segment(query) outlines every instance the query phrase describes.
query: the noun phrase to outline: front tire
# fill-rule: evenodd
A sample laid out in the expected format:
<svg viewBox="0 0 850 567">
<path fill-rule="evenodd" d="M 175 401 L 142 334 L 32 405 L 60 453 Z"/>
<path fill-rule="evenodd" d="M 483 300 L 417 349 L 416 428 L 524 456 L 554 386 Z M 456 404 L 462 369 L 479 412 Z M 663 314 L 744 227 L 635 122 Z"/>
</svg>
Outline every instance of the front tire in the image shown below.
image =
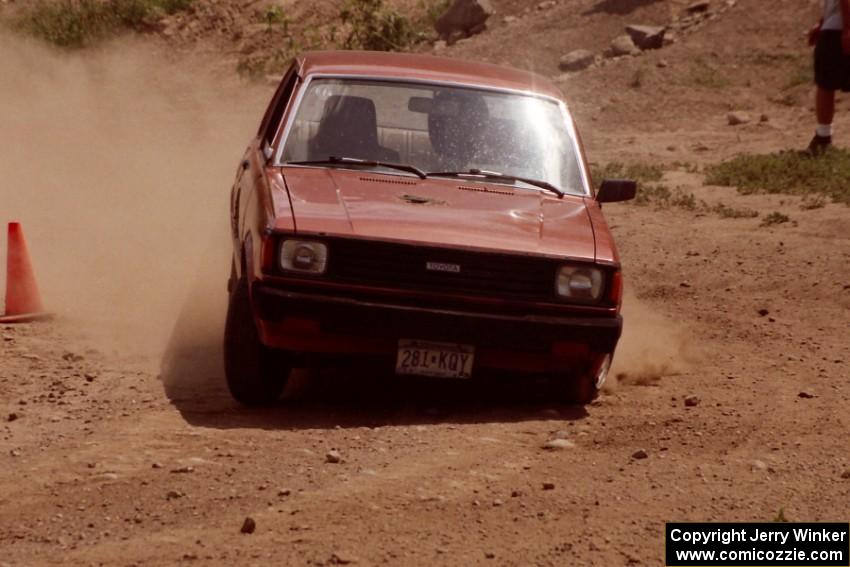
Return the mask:
<svg viewBox="0 0 850 567">
<path fill-rule="evenodd" d="M 267 347 L 261 343 L 254 320 L 250 302 L 247 279 L 244 277 L 237 280 L 230 296 L 225 326 L 224 343 L 224 361 L 226 381 L 231 394 L 241 404 L 252 407 L 271 405 L 277 401 L 288 380 L 291 366 L 283 353 Z"/>
<path fill-rule="evenodd" d="M 610 369 L 613 354 L 607 354 L 593 362 L 589 370 L 575 375 L 563 377 L 555 381 L 554 385 L 556 396 L 560 401 L 570 404 L 583 406 L 591 403 L 596 399 Z"/>
<path fill-rule="evenodd" d="M 595 380 L 590 374 L 580 374 L 582 375 L 561 377 L 554 379 L 552 385 L 556 399 L 561 402 L 571 405 L 583 406 L 588 404 L 595 400 L 598 395 L 598 389 L 596 386 Z"/>
</svg>

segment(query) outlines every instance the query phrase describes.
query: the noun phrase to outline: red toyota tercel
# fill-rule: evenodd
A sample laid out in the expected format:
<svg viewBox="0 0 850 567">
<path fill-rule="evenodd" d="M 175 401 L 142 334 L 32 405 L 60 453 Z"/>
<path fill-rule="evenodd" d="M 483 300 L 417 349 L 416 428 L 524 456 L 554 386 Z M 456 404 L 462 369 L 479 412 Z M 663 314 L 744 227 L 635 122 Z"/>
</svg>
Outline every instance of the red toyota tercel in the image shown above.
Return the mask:
<svg viewBox="0 0 850 567">
<path fill-rule="evenodd" d="M 495 370 L 548 378 L 561 399 L 581 404 L 591 401 L 604 380 L 621 333 L 622 278 L 617 253 L 599 203 L 632 199 L 636 184 L 621 180 L 604 181 L 595 195 L 572 118 L 558 88 L 541 76 L 508 68 L 431 56 L 361 52 L 320 52 L 298 56 L 285 73 L 237 173 L 231 201 L 233 251 L 224 346 L 227 383 L 234 398 L 247 405 L 271 404 L 280 396 L 291 368 L 344 360 L 376 363 L 399 374 L 465 380 Z"/>
</svg>

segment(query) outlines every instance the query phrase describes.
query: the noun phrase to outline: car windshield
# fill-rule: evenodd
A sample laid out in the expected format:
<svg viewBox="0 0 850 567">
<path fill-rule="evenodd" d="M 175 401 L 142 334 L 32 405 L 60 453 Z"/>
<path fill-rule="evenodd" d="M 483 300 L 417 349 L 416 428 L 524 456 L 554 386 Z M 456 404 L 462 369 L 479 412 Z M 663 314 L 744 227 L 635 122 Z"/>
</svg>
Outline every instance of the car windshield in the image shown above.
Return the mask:
<svg viewBox="0 0 850 567">
<path fill-rule="evenodd" d="M 560 106 L 554 101 L 525 94 L 438 85 L 372 80 L 338 79 L 313 79 L 308 85 L 285 143 L 282 155 L 282 162 L 322 161 L 332 157 L 411 165 L 425 172 L 467 172 L 474 169 L 546 182 L 569 194 L 586 195 L 579 169 L 575 144 Z M 515 183 L 517 180 L 488 178 L 488 182 Z M 349 168 L 352 164 L 336 163 L 331 165 Z"/>
</svg>

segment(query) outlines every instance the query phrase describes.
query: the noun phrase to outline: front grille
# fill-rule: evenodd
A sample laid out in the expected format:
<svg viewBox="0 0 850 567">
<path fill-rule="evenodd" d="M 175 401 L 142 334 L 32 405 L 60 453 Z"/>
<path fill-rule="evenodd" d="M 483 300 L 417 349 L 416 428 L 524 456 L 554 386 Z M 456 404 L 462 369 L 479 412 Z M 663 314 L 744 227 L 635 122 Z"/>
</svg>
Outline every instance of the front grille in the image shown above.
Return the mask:
<svg viewBox="0 0 850 567">
<path fill-rule="evenodd" d="M 329 241 L 328 278 L 347 283 L 385 286 L 406 289 L 482 295 L 514 299 L 553 300 L 556 262 L 548 259 L 391 243 L 345 239 Z M 426 268 L 428 263 L 439 264 L 445 271 L 434 271 Z M 459 265 L 459 271 L 449 271 Z"/>
</svg>

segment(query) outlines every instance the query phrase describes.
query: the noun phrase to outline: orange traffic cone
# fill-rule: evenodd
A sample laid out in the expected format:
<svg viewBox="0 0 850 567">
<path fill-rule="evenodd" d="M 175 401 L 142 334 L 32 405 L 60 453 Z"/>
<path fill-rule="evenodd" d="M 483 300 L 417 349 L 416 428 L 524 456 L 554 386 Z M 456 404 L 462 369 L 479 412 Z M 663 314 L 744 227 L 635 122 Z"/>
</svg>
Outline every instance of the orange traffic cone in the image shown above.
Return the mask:
<svg viewBox="0 0 850 567">
<path fill-rule="evenodd" d="M 6 288 L 5 304 L 6 314 L 0 317 L 0 323 L 6 324 L 32 321 L 47 318 L 49 315 L 43 311 L 41 300 L 20 223 L 13 222 L 8 224 L 8 242 Z"/>
</svg>

